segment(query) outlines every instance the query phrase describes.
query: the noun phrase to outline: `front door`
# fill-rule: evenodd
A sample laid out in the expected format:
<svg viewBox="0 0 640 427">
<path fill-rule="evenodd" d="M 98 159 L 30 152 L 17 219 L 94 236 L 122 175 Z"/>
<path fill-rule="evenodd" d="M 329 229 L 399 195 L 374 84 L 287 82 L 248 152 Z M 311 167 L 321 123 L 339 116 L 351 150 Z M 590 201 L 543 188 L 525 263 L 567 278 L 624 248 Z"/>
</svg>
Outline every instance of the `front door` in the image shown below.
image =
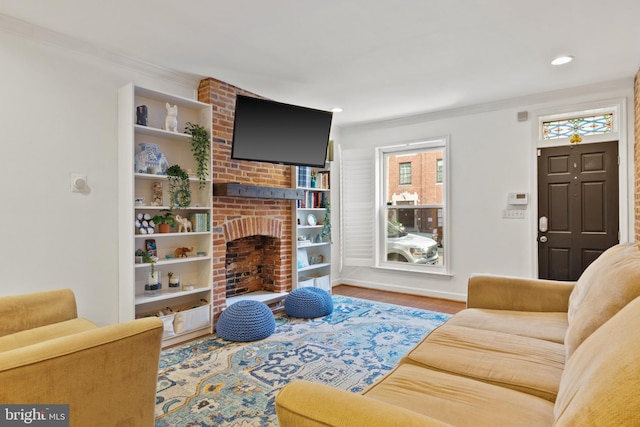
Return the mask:
<svg viewBox="0 0 640 427">
<path fill-rule="evenodd" d="M 542 148 L 538 150 L 538 198 L 539 204 L 538 219 L 538 257 L 539 277 L 545 279 L 576 281 L 587 266 L 608 248 L 618 243 L 619 238 L 618 149 L 618 142 L 611 142 Z"/>
</svg>

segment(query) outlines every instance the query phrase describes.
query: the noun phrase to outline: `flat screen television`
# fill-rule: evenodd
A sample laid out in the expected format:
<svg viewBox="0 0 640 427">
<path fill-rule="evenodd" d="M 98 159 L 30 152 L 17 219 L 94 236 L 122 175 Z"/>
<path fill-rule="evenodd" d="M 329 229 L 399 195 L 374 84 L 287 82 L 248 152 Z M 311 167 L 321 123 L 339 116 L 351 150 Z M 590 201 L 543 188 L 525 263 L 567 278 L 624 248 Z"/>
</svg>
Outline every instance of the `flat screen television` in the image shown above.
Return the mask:
<svg viewBox="0 0 640 427">
<path fill-rule="evenodd" d="M 332 112 L 292 105 L 243 95 L 238 95 L 236 101 L 231 159 L 235 159 L 304 166 L 324 167 L 326 158 L 332 118 Z"/>
</svg>

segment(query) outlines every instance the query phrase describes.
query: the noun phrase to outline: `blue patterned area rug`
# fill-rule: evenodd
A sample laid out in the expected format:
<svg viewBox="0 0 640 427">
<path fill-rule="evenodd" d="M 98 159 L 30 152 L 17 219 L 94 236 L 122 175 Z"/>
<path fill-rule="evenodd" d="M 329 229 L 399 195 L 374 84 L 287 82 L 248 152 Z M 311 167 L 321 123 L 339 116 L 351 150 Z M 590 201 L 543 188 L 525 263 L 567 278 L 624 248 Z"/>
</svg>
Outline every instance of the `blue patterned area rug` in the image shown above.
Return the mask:
<svg viewBox="0 0 640 427">
<path fill-rule="evenodd" d="M 156 409 L 156 427 L 216 426 L 261 427 L 278 425 L 274 404 L 274 400 L 279 390 L 291 380 L 302 379 L 325 384 L 358 393 L 362 391 L 395 366 L 404 355 L 430 331 L 448 319 L 451 315 L 334 295 L 334 312 L 326 317 L 311 320 L 291 318 L 282 313 L 276 315 L 276 331 L 270 338 L 250 343 L 231 343 L 213 335 L 161 352 Z"/>
</svg>

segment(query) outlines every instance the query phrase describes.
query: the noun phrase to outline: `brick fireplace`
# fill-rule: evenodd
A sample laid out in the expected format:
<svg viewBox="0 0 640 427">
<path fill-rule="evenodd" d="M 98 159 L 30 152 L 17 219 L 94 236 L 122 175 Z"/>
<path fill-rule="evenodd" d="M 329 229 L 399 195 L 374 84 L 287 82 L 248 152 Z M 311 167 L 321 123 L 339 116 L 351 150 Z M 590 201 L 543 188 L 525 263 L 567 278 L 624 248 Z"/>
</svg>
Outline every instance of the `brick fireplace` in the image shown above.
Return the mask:
<svg viewBox="0 0 640 427">
<path fill-rule="evenodd" d="M 276 200 L 223 196 L 214 196 L 212 225 L 213 237 L 213 292 L 214 314 L 216 318 L 226 305 L 227 287 L 231 289 L 231 295 L 261 289 L 279 292 L 292 290 L 292 208 L 290 200 Z M 258 96 L 211 77 L 200 81 L 198 92 L 199 101 L 211 104 L 213 109 L 212 140 L 213 183 L 234 183 L 281 188 L 291 188 L 291 168 L 287 166 L 256 162 L 232 160 L 231 155 L 235 103 L 236 95 Z M 247 255 L 250 248 L 254 253 Z"/>
</svg>

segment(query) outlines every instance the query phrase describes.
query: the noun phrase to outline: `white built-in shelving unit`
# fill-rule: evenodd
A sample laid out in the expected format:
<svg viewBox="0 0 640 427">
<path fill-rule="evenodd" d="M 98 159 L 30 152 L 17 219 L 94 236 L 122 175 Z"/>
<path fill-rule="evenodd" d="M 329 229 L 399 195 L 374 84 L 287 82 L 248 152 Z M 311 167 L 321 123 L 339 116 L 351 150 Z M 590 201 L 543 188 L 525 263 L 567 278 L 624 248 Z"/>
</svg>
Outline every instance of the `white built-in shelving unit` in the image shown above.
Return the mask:
<svg viewBox="0 0 640 427">
<path fill-rule="evenodd" d="M 330 208 L 331 190 L 331 174 L 329 168 L 317 168 L 301 166 L 293 166 L 292 171 L 292 186 L 304 192 L 304 198 L 293 202 L 294 237 L 293 242 L 293 288 L 309 286 L 315 286 L 331 292 L 331 236 L 325 226 L 325 219 Z"/>
<path fill-rule="evenodd" d="M 119 170 L 119 317 L 122 322 L 145 316 L 159 315 L 165 324 L 163 345 L 167 346 L 212 332 L 212 235 L 211 231 L 212 193 L 211 179 L 200 189 L 198 177 L 190 175 L 191 203 L 187 208 L 174 208 L 171 214 L 193 219 L 197 213 L 201 220 L 199 230 L 194 227 L 194 231 L 178 233 L 175 227 L 168 233 L 159 233 L 157 225 L 150 233 L 142 234 L 135 224 L 137 216 L 146 215 L 151 218 L 170 208 L 168 181 L 165 175 L 134 170 L 136 154 L 140 151 L 140 144 L 155 144 L 160 152 L 166 156 L 169 165 L 178 164 L 185 170 L 195 173 L 197 167 L 191 151 L 191 136 L 184 133 L 186 122 L 202 125 L 211 136 L 212 112 L 210 105 L 193 100 L 128 84 L 120 89 L 118 110 Z M 152 268 L 160 273 L 162 289 L 151 291 L 146 288 L 152 265 L 148 263 L 136 263 L 136 249 L 146 250 L 148 240 L 154 240 L 158 258 Z M 167 114 L 166 103 L 178 108 L 176 132 L 162 129 Z M 142 105 L 147 107 L 148 125 L 137 124 L 136 108 Z M 194 248 L 186 257 L 171 258 L 176 248 Z M 180 278 L 180 286 L 169 288 L 168 272 Z M 163 188 L 161 198 L 157 200 L 159 186 Z M 210 161 L 207 169 L 211 171 Z"/>
</svg>

